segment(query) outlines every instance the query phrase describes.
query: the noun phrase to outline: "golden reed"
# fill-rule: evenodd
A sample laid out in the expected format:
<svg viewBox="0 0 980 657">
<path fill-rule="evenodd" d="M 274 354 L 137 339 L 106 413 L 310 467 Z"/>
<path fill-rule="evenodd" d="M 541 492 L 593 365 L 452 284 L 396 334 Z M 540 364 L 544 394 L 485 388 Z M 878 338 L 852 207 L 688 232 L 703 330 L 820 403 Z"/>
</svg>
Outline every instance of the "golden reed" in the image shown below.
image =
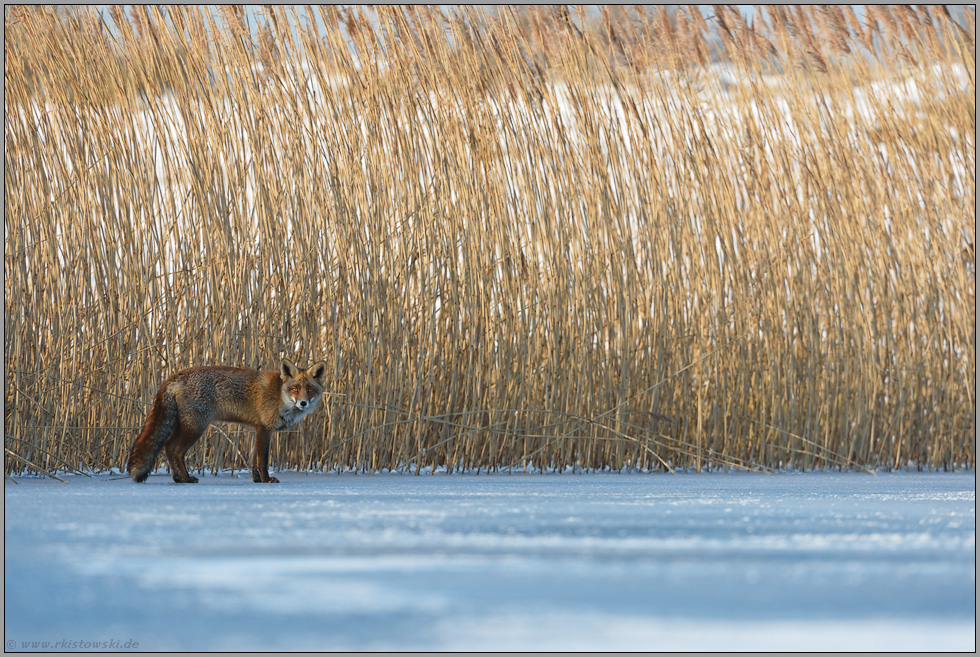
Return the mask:
<svg viewBox="0 0 980 657">
<path fill-rule="evenodd" d="M 608 6 L 585 16 L 565 7 L 442 10 L 428 7 L 223 9 L 213 14 L 194 7 L 64 8 L 24 6 L 5 9 L 5 468 L 7 473 L 121 469 L 160 380 L 190 366 L 274 367 L 284 358 L 327 361 L 323 409 L 273 442 L 271 462 L 278 469 L 578 469 L 975 467 L 975 9 L 912 7 L 766 8 L 748 20 L 728 7 L 636 10 Z M 252 433 L 217 424 L 188 455 L 190 470 L 248 469 Z"/>
</svg>

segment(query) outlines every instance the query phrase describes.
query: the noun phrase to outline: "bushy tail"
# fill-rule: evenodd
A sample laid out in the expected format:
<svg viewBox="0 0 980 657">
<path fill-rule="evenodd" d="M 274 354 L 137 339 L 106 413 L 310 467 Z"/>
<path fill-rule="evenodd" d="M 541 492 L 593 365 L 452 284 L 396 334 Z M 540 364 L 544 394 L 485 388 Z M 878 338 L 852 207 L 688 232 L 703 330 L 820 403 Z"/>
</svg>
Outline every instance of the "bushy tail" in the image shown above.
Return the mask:
<svg viewBox="0 0 980 657">
<path fill-rule="evenodd" d="M 144 482 L 151 472 L 159 454 L 173 433 L 178 423 L 178 412 L 176 398 L 167 390 L 169 381 L 161 386 L 153 402 L 145 424 L 139 436 L 132 447 L 128 463 L 128 471 L 132 479 L 136 482 Z"/>
</svg>

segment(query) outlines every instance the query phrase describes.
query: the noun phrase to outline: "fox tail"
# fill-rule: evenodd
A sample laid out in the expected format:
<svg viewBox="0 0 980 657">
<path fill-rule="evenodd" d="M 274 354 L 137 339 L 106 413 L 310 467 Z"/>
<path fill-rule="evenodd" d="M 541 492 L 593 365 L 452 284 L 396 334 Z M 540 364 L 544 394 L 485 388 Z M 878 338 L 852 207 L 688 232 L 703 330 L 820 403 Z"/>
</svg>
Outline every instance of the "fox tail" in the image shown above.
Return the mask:
<svg viewBox="0 0 980 657">
<path fill-rule="evenodd" d="M 155 397 L 145 424 L 139 436 L 132 447 L 127 468 L 132 479 L 139 483 L 144 482 L 152 470 L 158 455 L 170 438 L 178 424 L 178 410 L 176 397 L 168 390 L 166 382 L 159 390 Z"/>
</svg>

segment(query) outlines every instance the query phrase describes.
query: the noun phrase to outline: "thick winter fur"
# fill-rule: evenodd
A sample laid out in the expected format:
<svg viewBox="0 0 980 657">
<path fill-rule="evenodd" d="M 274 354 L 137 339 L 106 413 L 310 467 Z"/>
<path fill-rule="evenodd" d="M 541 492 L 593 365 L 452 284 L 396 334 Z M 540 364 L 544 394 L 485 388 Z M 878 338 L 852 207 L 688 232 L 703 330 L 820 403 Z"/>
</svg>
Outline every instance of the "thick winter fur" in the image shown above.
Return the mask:
<svg viewBox="0 0 980 657">
<path fill-rule="evenodd" d="M 144 482 L 153 469 L 160 451 L 164 449 L 175 483 L 195 483 L 199 480 L 188 473 L 184 461 L 184 455 L 196 442 L 212 422 L 223 421 L 251 425 L 256 429 L 256 441 L 252 467 L 253 482 L 278 483 L 268 472 L 268 461 L 271 438 L 274 432 L 291 428 L 315 409 L 323 394 L 327 365 L 322 361 L 303 371 L 284 358 L 279 370 L 258 371 L 227 367 L 201 367 L 184 370 L 167 378 L 160 387 L 154 399 L 148 418 L 130 453 L 128 471 L 135 482 Z"/>
</svg>

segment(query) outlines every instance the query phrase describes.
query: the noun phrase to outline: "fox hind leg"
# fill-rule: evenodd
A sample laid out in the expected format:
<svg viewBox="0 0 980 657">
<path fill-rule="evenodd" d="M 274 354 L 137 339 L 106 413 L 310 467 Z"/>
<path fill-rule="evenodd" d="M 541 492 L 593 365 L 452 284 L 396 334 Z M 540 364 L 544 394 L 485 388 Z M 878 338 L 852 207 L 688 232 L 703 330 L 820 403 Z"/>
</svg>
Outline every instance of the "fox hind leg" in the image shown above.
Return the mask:
<svg viewBox="0 0 980 657">
<path fill-rule="evenodd" d="M 199 479 L 188 473 L 184 460 L 184 455 L 197 441 L 203 433 L 205 429 L 195 426 L 190 426 L 182 422 L 179 428 L 169 442 L 165 445 L 165 450 L 173 478 L 176 483 L 197 483 Z"/>
</svg>

